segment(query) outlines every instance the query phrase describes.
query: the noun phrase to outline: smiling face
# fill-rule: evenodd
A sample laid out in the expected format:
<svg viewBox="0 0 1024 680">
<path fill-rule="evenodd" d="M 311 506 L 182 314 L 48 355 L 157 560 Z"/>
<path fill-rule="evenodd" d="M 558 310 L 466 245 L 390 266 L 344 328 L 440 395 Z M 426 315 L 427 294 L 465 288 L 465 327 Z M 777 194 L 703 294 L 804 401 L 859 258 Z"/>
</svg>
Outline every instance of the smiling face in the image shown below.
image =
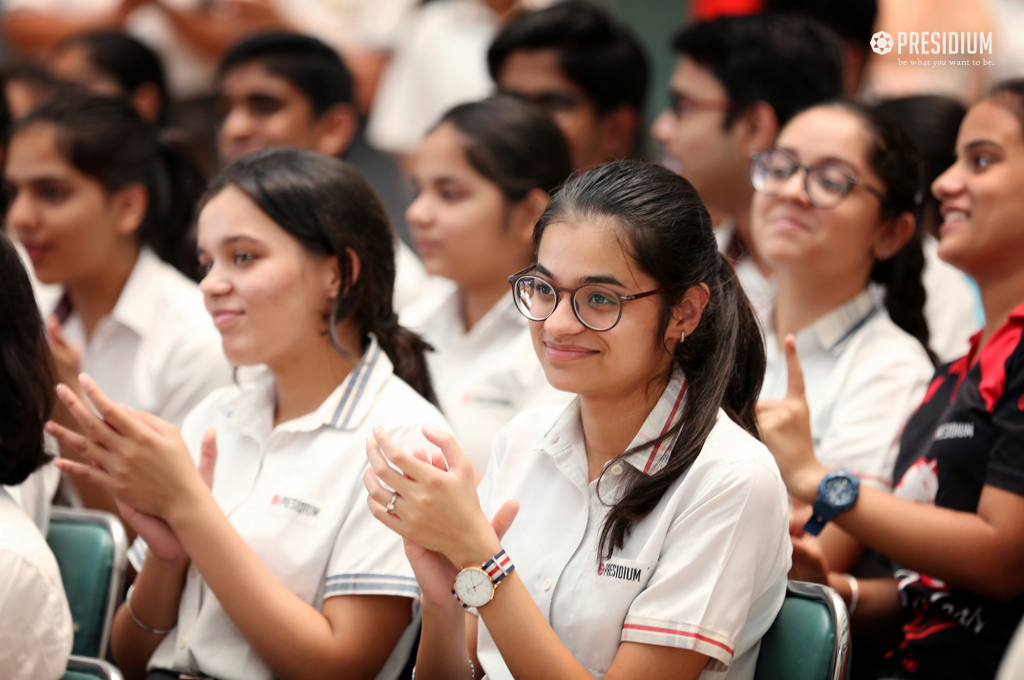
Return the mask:
<svg viewBox="0 0 1024 680">
<path fill-rule="evenodd" d="M 544 203 L 529 205 L 543 199 L 529 196 L 520 204 L 510 205 L 497 184 L 484 177 L 470 164 L 465 151 L 465 140 L 451 123 L 443 123 L 426 137 L 414 166 L 413 181 L 418 195 L 407 210 L 406 218 L 412 232 L 417 251 L 429 273 L 451 279 L 464 289 L 504 283 L 506 277 L 532 261 L 532 218 L 543 209 Z"/>
<path fill-rule="evenodd" d="M 562 293 L 553 314 L 542 322 L 530 321 L 530 327 L 535 349 L 550 383 L 557 389 L 587 396 L 621 399 L 629 399 L 644 392 L 654 379 L 667 373 L 671 362 L 666 346 L 673 347 L 679 331 L 671 323 L 662 338 L 659 334 L 659 324 L 663 308 L 661 296 L 657 295 L 625 302 L 619 322 L 608 331 L 598 332 L 585 327 L 574 314 L 568 294 Z M 539 248 L 537 274 L 557 286 L 574 288 L 587 282 L 600 283 L 625 296 L 659 289 L 658 282 L 640 269 L 619 243 L 617 229 L 611 219 L 578 223 L 552 223 L 545 228 Z"/>
<path fill-rule="evenodd" d="M 1024 140 L 1019 119 L 998 98 L 982 101 L 971 108 L 962 123 L 957 141 L 957 162 L 933 182 L 932 191 L 941 202 L 940 257 L 979 280 L 1004 276 L 1024 267 L 1024 230 L 1021 226 L 1021 216 L 1024 212 Z"/>
<path fill-rule="evenodd" d="M 796 272 L 812 275 L 819 280 L 863 280 L 857 285 L 865 285 L 877 253 L 893 255 L 906 239 L 902 233 L 896 235 L 889 220 L 882 219 L 880 199 L 862 186 L 855 186 L 834 208 L 817 209 L 808 202 L 804 184 L 806 171 L 799 169 L 785 183 L 777 196 L 755 193 L 751 208 L 752 235 L 756 246 L 763 259 L 776 271 L 783 275 Z M 835 107 L 817 107 L 795 117 L 780 133 L 776 147 L 788 152 L 796 162 L 811 167 L 827 162 L 842 168 L 847 174 L 858 177 L 867 185 L 885 194 L 885 187 L 869 166 L 866 157 L 870 141 L 861 119 L 852 113 Z"/>
<path fill-rule="evenodd" d="M 12 196 L 7 215 L 7 223 L 26 247 L 37 277 L 44 283 L 73 285 L 103 276 L 112 258 L 137 248 L 134 232 L 140 220 L 128 220 L 117 194 L 109 194 L 99 182 L 81 172 L 65 159 L 57 145 L 57 129 L 50 124 L 38 123 L 19 131 L 11 140 L 5 181 Z"/>
<path fill-rule="evenodd" d="M 198 219 L 198 259 L 205 275 L 200 284 L 207 308 L 221 334 L 225 354 L 232 363 L 240 365 L 267 364 L 273 370 L 321 343 L 328 343 L 325 318 L 337 293 L 338 279 L 336 257 L 314 257 L 294 238 L 272 220 L 245 194 L 235 186 L 228 186 L 206 203 Z"/>
</svg>

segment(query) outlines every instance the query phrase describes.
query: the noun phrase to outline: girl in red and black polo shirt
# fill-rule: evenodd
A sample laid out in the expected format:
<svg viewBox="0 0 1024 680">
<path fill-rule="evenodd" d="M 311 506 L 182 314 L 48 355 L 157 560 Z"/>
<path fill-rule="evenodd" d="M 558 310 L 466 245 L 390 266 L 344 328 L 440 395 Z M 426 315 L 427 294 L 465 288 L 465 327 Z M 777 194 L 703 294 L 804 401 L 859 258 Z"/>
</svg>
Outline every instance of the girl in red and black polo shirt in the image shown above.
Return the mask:
<svg viewBox="0 0 1024 680">
<path fill-rule="evenodd" d="M 798 561 L 817 561 L 821 574 L 855 608 L 853 625 L 878 628 L 885 621 L 899 620 L 903 636 L 888 657 L 890 665 L 879 678 L 993 678 L 1012 634 L 1024 614 L 1024 418 L 1024 190 L 1024 79 L 999 84 L 990 96 L 973 107 L 963 121 L 957 142 L 957 162 L 935 181 L 931 190 L 941 202 L 940 257 L 972 276 L 980 289 L 987 326 L 972 339 L 969 355 L 939 368 L 922 404 L 906 426 L 895 470 L 893 495 L 862 486 L 852 508 L 837 515 L 834 522 L 869 546 L 891 558 L 895 565 L 894 578 L 856 581 L 829 571 L 812 544 L 796 539 Z M 809 503 L 816 502 L 826 469 L 814 458 L 801 375 L 791 338 L 785 343 L 791 369 L 788 397 L 760 410 L 761 435 L 776 457 L 791 493 Z"/>
</svg>

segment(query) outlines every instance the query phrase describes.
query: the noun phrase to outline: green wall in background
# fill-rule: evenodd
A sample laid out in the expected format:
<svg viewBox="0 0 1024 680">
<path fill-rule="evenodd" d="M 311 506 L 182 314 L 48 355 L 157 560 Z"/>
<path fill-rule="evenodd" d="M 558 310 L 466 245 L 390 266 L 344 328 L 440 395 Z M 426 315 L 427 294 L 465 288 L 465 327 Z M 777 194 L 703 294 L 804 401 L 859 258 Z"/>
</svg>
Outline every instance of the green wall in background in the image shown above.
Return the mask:
<svg viewBox="0 0 1024 680">
<path fill-rule="evenodd" d="M 651 68 L 645 112 L 647 127 L 654 118 L 667 104 L 667 84 L 676 61 L 669 44 L 672 36 L 681 28 L 687 15 L 688 3 L 684 0 L 593 0 L 610 10 L 632 27 L 643 43 L 651 63 Z M 647 134 L 648 151 L 655 151 Z"/>
</svg>

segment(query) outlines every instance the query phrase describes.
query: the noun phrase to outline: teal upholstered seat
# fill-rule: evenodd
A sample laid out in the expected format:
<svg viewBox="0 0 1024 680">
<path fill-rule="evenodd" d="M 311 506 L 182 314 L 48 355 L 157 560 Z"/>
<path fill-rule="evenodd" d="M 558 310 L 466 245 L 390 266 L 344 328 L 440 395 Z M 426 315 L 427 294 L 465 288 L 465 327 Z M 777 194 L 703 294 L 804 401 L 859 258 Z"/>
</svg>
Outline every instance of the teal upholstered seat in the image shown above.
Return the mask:
<svg viewBox="0 0 1024 680">
<path fill-rule="evenodd" d="M 49 527 L 47 541 L 57 560 L 70 606 L 75 631 L 74 636 L 73 654 L 89 657 L 105 657 L 115 610 L 120 601 L 126 566 L 126 535 L 120 520 L 110 513 L 88 510 L 54 508 Z"/>
<path fill-rule="evenodd" d="M 849 676 L 849 620 L 845 604 L 833 589 L 815 584 L 791 581 L 788 586 L 785 601 L 775 621 L 762 639 L 754 680 L 840 680 Z"/>
</svg>

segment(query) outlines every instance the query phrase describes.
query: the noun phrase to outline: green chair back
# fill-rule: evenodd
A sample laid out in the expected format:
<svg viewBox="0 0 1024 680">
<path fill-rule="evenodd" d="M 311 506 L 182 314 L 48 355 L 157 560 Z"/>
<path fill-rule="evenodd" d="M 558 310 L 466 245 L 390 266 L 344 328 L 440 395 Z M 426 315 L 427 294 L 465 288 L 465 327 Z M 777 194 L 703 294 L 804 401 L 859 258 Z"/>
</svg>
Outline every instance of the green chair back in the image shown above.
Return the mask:
<svg viewBox="0 0 1024 680">
<path fill-rule="evenodd" d="M 66 673 L 61 680 L 123 680 L 123 676 L 118 669 L 111 664 L 100 659 L 77 656 L 73 655 L 69 660 Z"/>
<path fill-rule="evenodd" d="M 70 607 L 74 626 L 73 654 L 88 657 L 103 658 L 106 654 L 115 609 L 120 599 L 126 565 L 126 535 L 120 520 L 109 513 L 89 510 L 54 508 L 48 530 L 47 541 L 57 560 Z"/>
<path fill-rule="evenodd" d="M 784 603 L 776 619 L 762 639 L 755 674 L 755 680 L 841 680 L 849 676 L 849 621 L 845 604 L 833 589 L 816 584 L 790 581 Z"/>
</svg>

